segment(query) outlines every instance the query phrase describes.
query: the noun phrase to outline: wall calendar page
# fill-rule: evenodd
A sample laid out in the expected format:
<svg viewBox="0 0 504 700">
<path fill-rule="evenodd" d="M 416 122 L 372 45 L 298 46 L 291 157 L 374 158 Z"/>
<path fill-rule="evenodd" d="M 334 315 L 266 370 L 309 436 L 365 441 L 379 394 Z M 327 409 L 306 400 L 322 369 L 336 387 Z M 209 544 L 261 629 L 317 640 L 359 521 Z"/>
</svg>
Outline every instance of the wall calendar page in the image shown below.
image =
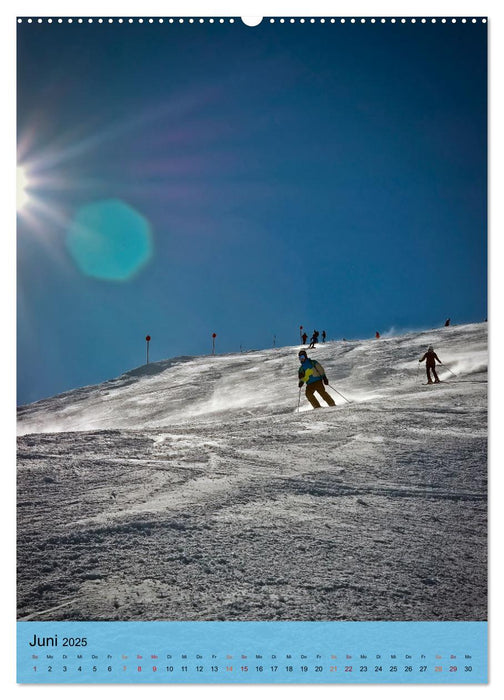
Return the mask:
<svg viewBox="0 0 504 700">
<path fill-rule="evenodd" d="M 166 16 L 137 14 L 17 16 L 17 680 L 18 684 L 487 684 L 487 432 L 488 376 L 487 261 L 487 20 L 486 15 Z"/>
</svg>

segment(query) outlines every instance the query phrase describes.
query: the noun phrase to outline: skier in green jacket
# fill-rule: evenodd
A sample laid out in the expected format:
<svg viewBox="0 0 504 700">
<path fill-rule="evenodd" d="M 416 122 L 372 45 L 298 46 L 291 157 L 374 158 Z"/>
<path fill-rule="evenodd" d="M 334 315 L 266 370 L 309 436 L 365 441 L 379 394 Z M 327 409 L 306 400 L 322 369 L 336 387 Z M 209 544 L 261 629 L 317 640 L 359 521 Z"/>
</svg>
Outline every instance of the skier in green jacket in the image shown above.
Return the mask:
<svg viewBox="0 0 504 700">
<path fill-rule="evenodd" d="M 329 406 L 336 406 L 334 400 L 326 390 L 324 386 L 329 384 L 329 383 L 322 366 L 319 362 L 309 359 L 305 350 L 300 350 L 298 355 L 301 365 L 298 372 L 299 384 L 300 389 L 306 383 L 306 397 L 314 408 L 320 408 L 321 406 L 314 394 L 316 391 L 321 398 L 325 400 Z"/>
</svg>

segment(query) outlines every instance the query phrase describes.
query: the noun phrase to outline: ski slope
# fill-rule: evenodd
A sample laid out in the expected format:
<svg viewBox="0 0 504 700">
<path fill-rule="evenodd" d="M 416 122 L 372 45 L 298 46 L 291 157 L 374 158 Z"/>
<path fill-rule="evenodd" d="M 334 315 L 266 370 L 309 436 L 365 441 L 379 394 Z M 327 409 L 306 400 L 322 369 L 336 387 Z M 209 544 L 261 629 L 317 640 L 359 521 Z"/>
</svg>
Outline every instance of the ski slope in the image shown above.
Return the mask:
<svg viewBox="0 0 504 700">
<path fill-rule="evenodd" d="M 373 340 L 329 342 L 308 353 L 323 364 L 330 382 L 350 403 L 329 387 L 338 407 L 313 411 L 297 387 L 298 346 L 227 355 L 175 358 L 141 367 L 100 385 L 81 388 L 18 409 L 18 614 L 20 619 L 156 620 L 486 620 L 487 324 L 472 324 Z M 441 385 L 425 386 L 425 365 L 417 362 L 430 343 L 456 377 L 440 366 Z"/>
</svg>

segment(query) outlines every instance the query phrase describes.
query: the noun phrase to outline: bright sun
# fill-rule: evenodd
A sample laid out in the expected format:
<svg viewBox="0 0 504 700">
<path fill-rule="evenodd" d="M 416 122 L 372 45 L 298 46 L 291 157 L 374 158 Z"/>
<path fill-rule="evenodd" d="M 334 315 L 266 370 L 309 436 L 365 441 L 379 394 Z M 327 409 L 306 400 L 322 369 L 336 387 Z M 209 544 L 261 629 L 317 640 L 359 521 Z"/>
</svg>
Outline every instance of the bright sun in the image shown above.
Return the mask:
<svg viewBox="0 0 504 700">
<path fill-rule="evenodd" d="M 27 190 L 29 184 L 25 169 L 21 166 L 17 166 L 17 210 L 19 211 L 25 206 L 28 201 L 29 197 Z"/>
</svg>

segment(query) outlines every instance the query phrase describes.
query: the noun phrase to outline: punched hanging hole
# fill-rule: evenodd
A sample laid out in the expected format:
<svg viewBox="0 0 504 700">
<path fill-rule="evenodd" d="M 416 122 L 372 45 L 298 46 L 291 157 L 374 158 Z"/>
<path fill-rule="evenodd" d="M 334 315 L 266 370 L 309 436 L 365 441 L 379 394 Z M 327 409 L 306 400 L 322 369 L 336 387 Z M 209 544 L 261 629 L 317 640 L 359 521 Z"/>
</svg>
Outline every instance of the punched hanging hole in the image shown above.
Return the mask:
<svg viewBox="0 0 504 700">
<path fill-rule="evenodd" d="M 250 27 L 254 27 L 259 25 L 261 22 L 263 18 L 261 17 L 252 17 L 248 16 L 246 17 L 241 17 L 242 22 L 246 25 Z"/>
</svg>

